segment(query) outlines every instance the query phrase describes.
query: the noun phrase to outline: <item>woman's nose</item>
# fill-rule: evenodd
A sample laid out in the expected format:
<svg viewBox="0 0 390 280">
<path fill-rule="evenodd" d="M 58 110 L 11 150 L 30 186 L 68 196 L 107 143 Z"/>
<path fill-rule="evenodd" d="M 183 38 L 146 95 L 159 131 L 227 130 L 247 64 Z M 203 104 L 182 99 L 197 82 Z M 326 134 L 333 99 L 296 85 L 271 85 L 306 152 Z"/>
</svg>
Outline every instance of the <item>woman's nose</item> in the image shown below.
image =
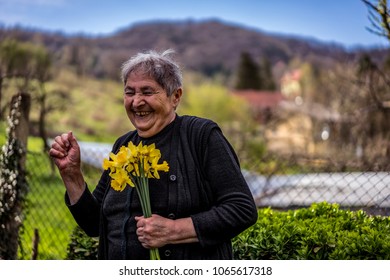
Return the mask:
<svg viewBox="0 0 390 280">
<path fill-rule="evenodd" d="M 142 94 L 136 93 L 133 98 L 133 107 L 137 107 L 141 106 L 145 104 L 144 96 Z"/>
</svg>

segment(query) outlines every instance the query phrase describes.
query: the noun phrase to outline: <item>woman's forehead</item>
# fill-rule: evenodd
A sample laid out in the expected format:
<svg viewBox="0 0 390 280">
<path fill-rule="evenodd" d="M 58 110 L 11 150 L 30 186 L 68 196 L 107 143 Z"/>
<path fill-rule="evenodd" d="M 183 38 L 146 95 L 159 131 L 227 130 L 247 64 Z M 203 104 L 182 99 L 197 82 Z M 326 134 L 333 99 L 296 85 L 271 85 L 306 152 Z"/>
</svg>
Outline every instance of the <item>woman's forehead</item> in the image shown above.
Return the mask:
<svg viewBox="0 0 390 280">
<path fill-rule="evenodd" d="M 155 79 L 148 74 L 147 74 L 143 72 L 138 72 L 139 71 L 135 72 L 130 72 L 128 76 L 127 77 L 127 82 L 131 81 L 134 82 L 142 82 L 140 81 L 150 82 L 148 83 L 152 82 L 156 83 Z"/>
<path fill-rule="evenodd" d="M 129 72 L 127 78 L 140 79 L 150 79 L 154 80 L 150 74 L 146 71 L 142 69 L 136 69 L 133 71 Z"/>
</svg>

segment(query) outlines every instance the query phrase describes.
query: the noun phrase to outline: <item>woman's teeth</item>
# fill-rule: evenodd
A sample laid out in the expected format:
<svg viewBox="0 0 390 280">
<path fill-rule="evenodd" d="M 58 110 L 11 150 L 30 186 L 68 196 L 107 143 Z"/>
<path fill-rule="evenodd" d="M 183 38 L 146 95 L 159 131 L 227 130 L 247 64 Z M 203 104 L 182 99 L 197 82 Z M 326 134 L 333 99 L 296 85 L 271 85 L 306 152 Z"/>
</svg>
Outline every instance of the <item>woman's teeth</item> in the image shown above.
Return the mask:
<svg viewBox="0 0 390 280">
<path fill-rule="evenodd" d="M 134 113 L 138 116 L 145 116 L 150 114 L 152 112 L 136 112 Z"/>
</svg>

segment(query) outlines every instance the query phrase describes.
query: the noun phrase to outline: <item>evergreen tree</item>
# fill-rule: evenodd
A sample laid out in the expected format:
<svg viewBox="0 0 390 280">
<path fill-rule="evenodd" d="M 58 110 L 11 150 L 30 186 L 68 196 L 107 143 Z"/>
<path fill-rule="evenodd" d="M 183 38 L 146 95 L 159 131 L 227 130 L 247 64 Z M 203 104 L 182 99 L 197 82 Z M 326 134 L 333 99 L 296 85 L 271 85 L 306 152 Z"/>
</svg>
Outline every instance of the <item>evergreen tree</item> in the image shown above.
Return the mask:
<svg viewBox="0 0 390 280">
<path fill-rule="evenodd" d="M 243 89 L 260 89 L 259 69 L 258 65 L 254 62 L 249 53 L 245 52 L 241 53 L 240 61 L 237 74 L 237 82 L 235 88 L 240 90 Z"/>
<path fill-rule="evenodd" d="M 361 77 L 370 73 L 376 69 L 376 65 L 375 64 L 371 59 L 371 58 L 368 53 L 363 53 L 360 57 L 358 63 L 357 75 L 360 77 Z"/>
<path fill-rule="evenodd" d="M 260 77 L 260 83 L 261 81 L 260 89 L 265 90 L 273 91 L 276 90 L 276 84 L 275 84 L 272 72 L 271 65 L 270 61 L 265 57 L 262 60 L 260 70 L 259 69 Z"/>
</svg>

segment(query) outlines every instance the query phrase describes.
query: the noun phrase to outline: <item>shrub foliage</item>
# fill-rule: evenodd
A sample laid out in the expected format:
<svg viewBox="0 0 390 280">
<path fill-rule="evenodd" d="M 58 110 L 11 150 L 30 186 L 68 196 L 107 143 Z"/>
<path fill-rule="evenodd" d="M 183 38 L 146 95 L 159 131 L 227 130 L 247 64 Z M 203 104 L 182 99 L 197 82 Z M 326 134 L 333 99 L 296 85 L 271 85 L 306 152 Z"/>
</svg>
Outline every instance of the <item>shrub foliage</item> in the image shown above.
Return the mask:
<svg viewBox="0 0 390 280">
<path fill-rule="evenodd" d="M 357 259 L 361 260 L 376 259 L 390 259 L 390 217 L 370 216 L 361 210 L 357 211 L 342 210 L 338 205 L 324 202 L 314 204 L 309 208 L 305 208 L 283 212 L 270 209 L 270 208 L 259 210 L 259 217 L 256 224 L 242 233 L 233 240 L 234 255 L 236 259 L 245 259 L 306 260 L 320 259 L 325 260 L 342 260 Z"/>
<path fill-rule="evenodd" d="M 259 210 L 259 217 L 257 223 L 233 239 L 233 251 L 235 259 L 244 260 L 259 260 L 263 259 L 282 260 L 348 260 L 352 259 L 361 260 L 369 260 L 390 259 L 390 217 L 370 216 L 361 210 L 357 211 L 341 210 L 339 205 L 323 202 L 314 204 L 307 208 L 302 208 L 297 210 L 279 211 L 268 208 Z M 98 241 L 85 235 L 83 231 L 77 227 L 72 234 L 71 241 L 68 247 L 68 259 L 97 259 Z"/>
<path fill-rule="evenodd" d="M 92 238 L 86 235 L 84 231 L 78 226 L 76 226 L 72 233 L 70 242 L 67 249 L 67 260 L 97 260 L 98 256 L 98 238 Z"/>
</svg>

